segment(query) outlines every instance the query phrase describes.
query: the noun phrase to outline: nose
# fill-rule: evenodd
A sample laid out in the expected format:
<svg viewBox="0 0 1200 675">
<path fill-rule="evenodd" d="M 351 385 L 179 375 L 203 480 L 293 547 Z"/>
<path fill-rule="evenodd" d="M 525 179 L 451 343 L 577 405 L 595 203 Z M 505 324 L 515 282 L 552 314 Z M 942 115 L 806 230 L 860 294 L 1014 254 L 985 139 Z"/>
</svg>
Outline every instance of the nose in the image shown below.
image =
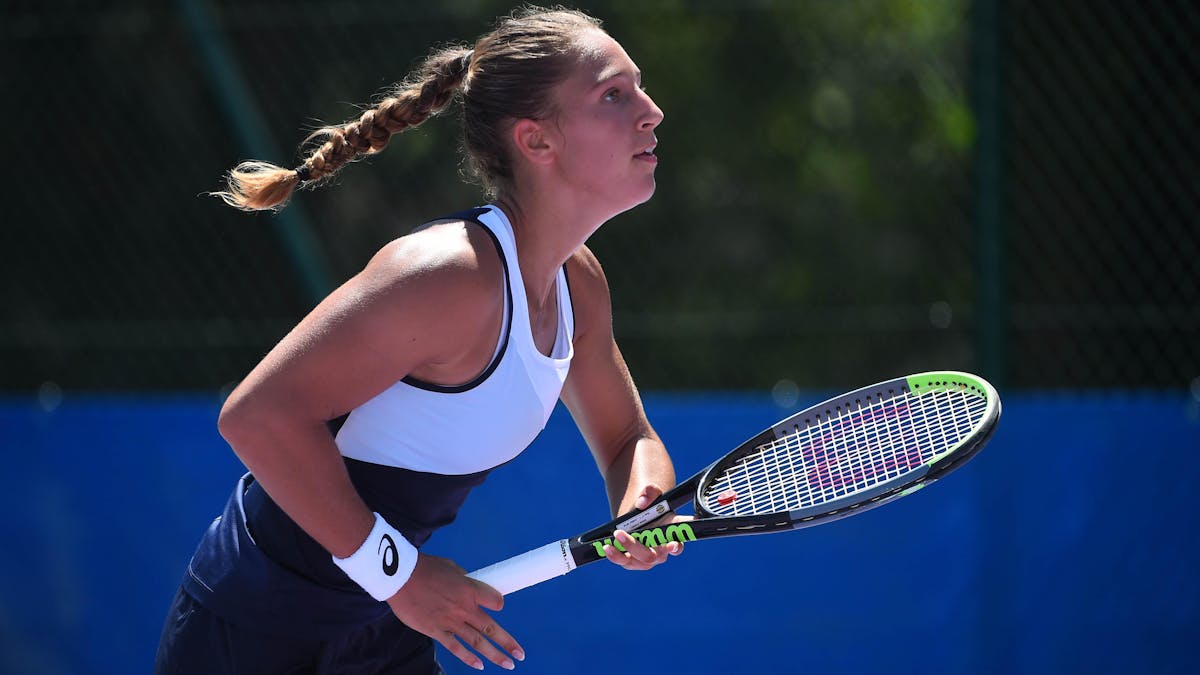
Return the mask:
<svg viewBox="0 0 1200 675">
<path fill-rule="evenodd" d="M 641 94 L 647 105 L 647 109 L 643 114 L 639 121 L 639 130 L 651 130 L 658 126 L 663 120 L 665 115 L 649 95 L 642 91 Z"/>
</svg>

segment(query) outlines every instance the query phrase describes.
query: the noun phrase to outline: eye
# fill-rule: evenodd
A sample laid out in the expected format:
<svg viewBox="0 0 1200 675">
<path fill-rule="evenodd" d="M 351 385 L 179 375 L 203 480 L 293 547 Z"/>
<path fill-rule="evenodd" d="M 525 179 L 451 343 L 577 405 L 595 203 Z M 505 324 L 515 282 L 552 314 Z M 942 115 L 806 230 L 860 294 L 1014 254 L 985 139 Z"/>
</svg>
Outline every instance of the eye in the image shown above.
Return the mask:
<svg viewBox="0 0 1200 675">
<path fill-rule="evenodd" d="M 605 92 L 603 96 L 603 100 L 608 101 L 614 102 L 620 99 L 621 92 L 618 88 L 614 88 Z"/>
</svg>

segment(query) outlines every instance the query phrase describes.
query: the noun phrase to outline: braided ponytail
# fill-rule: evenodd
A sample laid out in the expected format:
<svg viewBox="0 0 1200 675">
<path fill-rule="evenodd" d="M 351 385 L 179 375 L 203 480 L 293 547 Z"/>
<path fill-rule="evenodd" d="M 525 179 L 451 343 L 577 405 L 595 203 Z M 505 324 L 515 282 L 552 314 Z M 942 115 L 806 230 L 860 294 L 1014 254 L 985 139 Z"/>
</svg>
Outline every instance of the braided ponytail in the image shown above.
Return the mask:
<svg viewBox="0 0 1200 675">
<path fill-rule="evenodd" d="M 355 120 L 317 130 L 306 139 L 304 145 L 315 148 L 298 168 L 287 169 L 262 161 L 244 161 L 227 173 L 227 189 L 213 194 L 232 206 L 245 211 L 278 210 L 286 204 L 295 189 L 303 183 L 315 183 L 330 176 L 348 163 L 383 150 L 393 135 L 419 125 L 431 117 L 445 110 L 460 90 L 467 76 L 473 51 L 462 47 L 449 47 L 433 53 L 404 81 L 397 86 L 373 108 L 366 110 Z"/>
<path fill-rule="evenodd" d="M 381 151 L 393 136 L 443 111 L 457 95 L 463 100 L 462 146 L 470 173 L 481 182 L 490 198 L 514 189 L 513 157 L 504 133 L 515 119 L 546 119 L 555 113 L 553 89 L 573 72 L 582 53 L 578 37 L 590 31 L 603 32 L 600 21 L 579 11 L 526 6 L 499 20 L 494 30 L 476 40 L 475 49 L 451 47 L 435 52 L 379 103 L 351 122 L 318 130 L 307 139 L 304 147 L 313 148 L 301 165 L 289 170 L 261 161 L 243 162 L 227 174 L 227 191 L 213 193 L 232 206 L 247 211 L 282 208 L 299 185 L 317 183 L 358 158 Z"/>
</svg>

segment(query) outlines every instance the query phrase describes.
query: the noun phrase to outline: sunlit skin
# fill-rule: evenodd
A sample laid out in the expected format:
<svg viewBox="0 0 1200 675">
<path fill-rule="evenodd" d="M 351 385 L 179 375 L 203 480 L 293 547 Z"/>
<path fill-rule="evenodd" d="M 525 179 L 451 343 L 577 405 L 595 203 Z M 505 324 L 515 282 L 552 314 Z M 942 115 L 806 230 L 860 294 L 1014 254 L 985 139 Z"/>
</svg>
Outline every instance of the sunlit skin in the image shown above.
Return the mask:
<svg viewBox="0 0 1200 675">
<path fill-rule="evenodd" d="M 614 216 L 648 200 L 654 194 L 657 157 L 652 154 L 657 142 L 654 130 L 663 121 L 663 113 L 641 87 L 641 72 L 619 44 L 602 31 L 589 31 L 578 38 L 584 52 L 577 71 L 554 90 L 555 111 L 547 120 L 516 120 L 511 131 L 516 189 L 497 200 L 513 221 L 531 304 L 539 299 L 553 303 L 553 283 L 557 268 L 603 224 Z M 536 316 L 541 307 L 531 307 L 531 316 Z"/>
<path fill-rule="evenodd" d="M 503 326 L 503 268 L 494 246 L 481 228 L 457 220 L 432 225 L 385 245 L 360 273 L 329 295 L 279 343 L 231 394 L 221 412 L 220 431 L 265 490 L 306 532 L 339 559 L 356 552 L 373 527 L 374 517 L 349 479 L 325 421 L 349 412 L 406 376 L 445 386 L 469 382 L 488 366 Z M 512 221 L 535 345 L 548 355 L 557 331 L 556 274 L 566 264 L 575 318 L 574 355 L 561 396 L 591 450 L 604 480 L 614 514 L 645 506 L 676 482 L 673 467 L 662 443 L 647 420 L 629 372 L 613 338 L 611 301 L 602 267 L 584 243 L 606 220 L 652 197 L 657 158 L 647 155 L 664 114 L 640 87 L 640 71 L 616 41 L 596 29 L 578 36 L 584 51 L 577 70 L 553 91 L 556 110 L 548 118 L 514 120 L 509 128 L 514 188 L 496 200 Z M 470 578 L 452 561 L 422 553 L 409 580 L 388 602 L 394 614 L 409 627 L 431 637 L 466 664 L 482 669 L 480 656 L 506 669 L 525 656 L 518 642 L 484 609 L 501 610 L 505 599 L 494 589 Z M 649 548 L 618 532 L 624 551 L 606 548 L 608 560 L 627 569 L 646 570 L 681 552 L 681 543 Z"/>
<path fill-rule="evenodd" d="M 605 220 L 651 198 L 655 189 L 655 170 L 658 159 L 652 152 L 657 144 L 655 129 L 663 120 L 663 113 L 642 87 L 641 71 L 614 39 L 600 32 L 593 32 L 584 41 L 587 46 L 586 56 L 575 76 L 564 82 L 557 92 L 558 114 L 546 131 L 561 144 L 554 172 L 568 193 L 573 191 L 581 197 L 576 207 L 585 213 L 595 210 Z"/>
<path fill-rule="evenodd" d="M 554 245 L 573 252 L 608 219 L 650 199 L 656 187 L 654 175 L 657 165 L 655 128 L 664 120 L 664 114 L 642 87 L 642 73 L 618 42 L 601 31 L 591 31 L 578 39 L 583 52 L 577 71 L 555 90 L 556 112 L 547 120 L 520 120 L 514 124 L 512 136 L 515 151 L 526 161 L 518 163 L 517 183 L 526 189 L 498 200 L 514 220 L 523 274 L 528 269 L 526 251 L 552 249 Z M 620 530 L 615 534 L 625 551 L 606 545 L 606 558 L 627 569 L 647 570 L 682 551 L 682 544 L 675 541 L 657 549 L 644 546 Z M 525 277 L 533 317 L 556 314 L 553 280 L 560 263 L 554 262 L 537 278 L 543 283 L 532 286 L 530 276 Z M 618 512 L 647 507 L 665 486 L 651 486 L 647 492 L 610 496 Z M 521 205 L 527 201 L 536 202 L 540 213 L 552 216 L 551 220 L 537 221 Z M 579 423 L 584 411 L 577 413 L 571 403 L 573 377 L 569 377 L 564 397 Z M 689 518 L 669 515 L 660 522 L 672 522 Z M 545 304 L 536 307 L 533 298 L 545 298 Z"/>
</svg>

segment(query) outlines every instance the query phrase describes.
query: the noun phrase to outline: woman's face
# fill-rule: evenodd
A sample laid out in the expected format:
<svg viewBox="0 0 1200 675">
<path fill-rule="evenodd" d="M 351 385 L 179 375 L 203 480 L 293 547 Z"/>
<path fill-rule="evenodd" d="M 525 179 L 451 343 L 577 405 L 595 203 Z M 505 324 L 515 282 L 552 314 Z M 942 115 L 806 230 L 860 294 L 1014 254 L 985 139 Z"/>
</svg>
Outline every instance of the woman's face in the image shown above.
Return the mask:
<svg viewBox="0 0 1200 675">
<path fill-rule="evenodd" d="M 556 158 L 556 170 L 569 186 L 578 188 L 583 199 L 597 199 L 615 214 L 648 200 L 654 192 L 657 158 L 653 153 L 657 142 L 654 131 L 663 119 L 663 113 L 641 87 L 640 71 L 618 43 L 601 30 L 584 32 L 578 39 L 581 55 L 577 70 L 553 92 L 558 114 L 547 124 L 557 138 L 560 150 Z"/>
</svg>

